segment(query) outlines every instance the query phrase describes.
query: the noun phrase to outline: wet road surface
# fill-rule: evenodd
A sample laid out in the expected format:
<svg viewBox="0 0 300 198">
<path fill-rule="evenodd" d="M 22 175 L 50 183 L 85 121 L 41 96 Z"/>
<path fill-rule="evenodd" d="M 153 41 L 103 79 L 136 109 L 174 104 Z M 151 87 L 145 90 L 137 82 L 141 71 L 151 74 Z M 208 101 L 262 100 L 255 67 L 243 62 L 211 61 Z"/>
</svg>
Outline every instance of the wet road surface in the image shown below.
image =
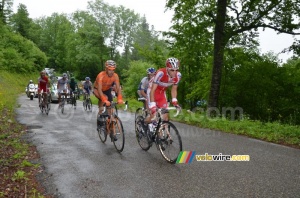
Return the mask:
<svg viewBox="0 0 300 198">
<path fill-rule="evenodd" d="M 44 167 L 45 171 L 40 178 L 49 193 L 54 194 L 58 197 L 171 197 L 300 197 L 300 150 L 261 141 L 241 136 L 203 129 L 179 123 L 175 123 L 181 135 L 183 144 L 183 151 L 195 151 L 197 155 L 220 155 L 250 155 L 250 161 L 239 162 L 225 161 L 220 162 L 214 161 L 198 161 L 194 159 L 191 164 L 170 164 L 165 161 L 154 145 L 147 153 L 140 148 L 135 138 L 134 129 L 134 114 L 119 110 L 119 115 L 122 120 L 125 131 L 125 149 L 120 155 L 115 149 L 112 142 L 108 141 L 104 144 L 100 141 L 96 129 L 96 115 L 98 110 L 94 105 L 93 112 L 85 112 L 82 106 L 82 102 L 78 102 L 77 110 L 67 104 L 64 115 L 59 110 L 57 104 L 52 104 L 49 115 L 41 114 L 37 104 L 37 99 L 31 101 L 24 95 L 19 98 L 20 106 L 17 110 L 19 122 L 29 126 L 27 138 L 30 142 L 36 145 L 41 157 L 39 161 Z"/>
</svg>

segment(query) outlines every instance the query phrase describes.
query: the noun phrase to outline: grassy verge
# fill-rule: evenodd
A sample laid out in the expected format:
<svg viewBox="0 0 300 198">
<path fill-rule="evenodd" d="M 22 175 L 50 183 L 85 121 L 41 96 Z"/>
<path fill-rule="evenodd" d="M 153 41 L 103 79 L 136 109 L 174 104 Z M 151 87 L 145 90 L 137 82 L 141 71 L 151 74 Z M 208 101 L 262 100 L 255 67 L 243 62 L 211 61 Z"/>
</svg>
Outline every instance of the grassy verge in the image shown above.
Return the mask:
<svg viewBox="0 0 300 198">
<path fill-rule="evenodd" d="M 15 117 L 16 116 L 14 110 L 18 105 L 16 100 L 20 93 L 24 93 L 26 86 L 30 79 L 35 79 L 36 75 L 29 75 L 11 74 L 1 70 L 0 75 L 0 179 L 0 197 L 44 197 L 42 195 L 44 191 L 36 180 L 35 176 L 40 170 L 40 164 L 33 164 L 31 161 L 39 157 L 35 147 L 22 140 L 22 136 L 26 133 L 26 126 L 20 124 L 16 122 Z"/>
</svg>

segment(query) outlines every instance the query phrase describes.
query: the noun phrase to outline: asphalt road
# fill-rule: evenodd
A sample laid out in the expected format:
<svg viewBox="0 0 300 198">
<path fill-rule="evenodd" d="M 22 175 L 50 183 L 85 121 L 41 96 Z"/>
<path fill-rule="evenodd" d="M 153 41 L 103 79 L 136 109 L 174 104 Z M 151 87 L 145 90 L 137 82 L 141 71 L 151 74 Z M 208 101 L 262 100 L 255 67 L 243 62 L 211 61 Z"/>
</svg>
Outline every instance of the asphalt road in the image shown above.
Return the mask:
<svg viewBox="0 0 300 198">
<path fill-rule="evenodd" d="M 213 155 L 250 155 L 250 161 L 233 162 L 229 161 L 197 161 L 195 158 L 191 164 L 170 164 L 165 161 L 154 145 L 147 153 L 139 147 L 134 134 L 134 114 L 120 111 L 119 115 L 123 122 L 126 139 L 124 151 L 120 154 L 115 150 L 112 142 L 108 141 L 104 144 L 100 140 L 96 131 L 96 118 L 97 110 L 96 106 L 92 112 L 85 112 L 80 101 L 77 108 L 72 110 L 71 105 L 67 105 L 64 116 L 58 109 L 58 105 L 53 103 L 49 116 L 40 113 L 37 103 L 37 99 L 31 101 L 24 95 L 19 98 L 20 106 L 17 110 L 19 123 L 28 125 L 28 132 L 27 139 L 36 145 L 41 157 L 39 161 L 44 167 L 45 171 L 41 174 L 40 178 L 49 193 L 54 194 L 58 197 L 140 197 L 283 197 L 300 197 L 300 150 L 257 140 L 246 137 L 199 128 L 179 123 L 175 123 L 181 135 L 183 143 L 183 151 L 195 151 L 197 156 L 206 154 Z"/>
</svg>

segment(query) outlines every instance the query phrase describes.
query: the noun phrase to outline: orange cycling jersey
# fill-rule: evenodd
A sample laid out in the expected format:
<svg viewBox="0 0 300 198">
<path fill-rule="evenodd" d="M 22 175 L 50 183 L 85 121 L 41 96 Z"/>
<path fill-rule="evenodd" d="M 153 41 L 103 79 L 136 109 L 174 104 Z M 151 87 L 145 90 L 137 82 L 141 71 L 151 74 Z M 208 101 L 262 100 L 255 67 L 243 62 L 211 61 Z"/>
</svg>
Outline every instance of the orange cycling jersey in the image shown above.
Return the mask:
<svg viewBox="0 0 300 198">
<path fill-rule="evenodd" d="M 94 84 L 94 88 L 97 89 L 98 89 L 98 84 L 99 82 L 102 86 L 102 91 L 106 91 L 110 89 L 114 82 L 116 83 L 117 81 L 119 84 L 119 78 L 117 74 L 115 72 L 112 77 L 109 77 L 105 71 L 101 71 L 103 72 L 100 72 L 97 76 L 96 80 Z"/>
</svg>

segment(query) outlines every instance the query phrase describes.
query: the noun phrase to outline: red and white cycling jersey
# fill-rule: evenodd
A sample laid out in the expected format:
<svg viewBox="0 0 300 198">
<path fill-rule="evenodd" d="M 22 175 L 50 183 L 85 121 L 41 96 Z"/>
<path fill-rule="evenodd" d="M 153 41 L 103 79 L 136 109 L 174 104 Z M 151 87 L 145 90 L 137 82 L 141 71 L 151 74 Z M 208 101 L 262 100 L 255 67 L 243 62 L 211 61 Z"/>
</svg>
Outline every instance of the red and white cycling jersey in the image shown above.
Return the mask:
<svg viewBox="0 0 300 198">
<path fill-rule="evenodd" d="M 177 85 L 179 82 L 181 78 L 181 74 L 180 72 L 176 72 L 176 74 L 174 78 L 171 78 L 167 73 L 167 69 L 165 68 L 159 69 L 153 80 L 153 83 L 158 84 L 158 85 L 157 89 L 164 90 L 168 87 L 172 85 Z"/>
<path fill-rule="evenodd" d="M 49 81 L 47 76 L 42 77 L 38 78 L 38 85 L 40 90 L 43 90 L 43 92 L 47 92 L 48 84 Z"/>
<path fill-rule="evenodd" d="M 153 83 L 157 84 L 158 85 L 156 90 L 155 91 L 154 95 L 154 99 L 156 103 L 159 108 L 166 108 L 167 106 L 167 101 L 165 91 L 169 86 L 176 85 L 180 82 L 181 77 L 181 73 L 180 72 L 176 72 L 176 74 L 174 78 L 172 78 L 168 75 L 167 70 L 166 68 L 163 68 L 159 70 L 153 78 L 149 80 L 148 90 L 147 91 L 148 101 L 148 105 L 150 105 L 150 93 Z"/>
</svg>

